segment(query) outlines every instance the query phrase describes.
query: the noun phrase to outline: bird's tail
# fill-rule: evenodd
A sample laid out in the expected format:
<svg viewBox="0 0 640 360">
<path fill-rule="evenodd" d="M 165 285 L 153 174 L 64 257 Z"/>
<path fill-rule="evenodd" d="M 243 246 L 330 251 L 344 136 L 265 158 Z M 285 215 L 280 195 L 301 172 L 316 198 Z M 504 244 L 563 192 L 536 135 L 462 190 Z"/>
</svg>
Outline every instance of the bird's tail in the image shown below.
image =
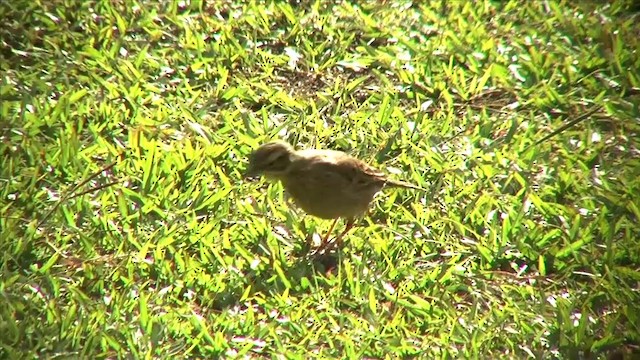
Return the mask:
<svg viewBox="0 0 640 360">
<path fill-rule="evenodd" d="M 413 189 L 415 190 L 427 192 L 428 190 L 426 189 L 410 183 L 396 180 L 389 179 L 385 179 L 385 183 L 387 186 L 405 188 Z"/>
</svg>

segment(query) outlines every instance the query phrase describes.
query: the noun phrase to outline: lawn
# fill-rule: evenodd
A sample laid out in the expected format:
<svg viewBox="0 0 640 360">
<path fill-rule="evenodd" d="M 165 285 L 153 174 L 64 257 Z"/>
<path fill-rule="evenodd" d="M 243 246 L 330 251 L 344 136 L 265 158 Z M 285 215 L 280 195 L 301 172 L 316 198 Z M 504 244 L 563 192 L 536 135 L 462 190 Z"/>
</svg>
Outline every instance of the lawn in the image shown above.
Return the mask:
<svg viewBox="0 0 640 360">
<path fill-rule="evenodd" d="M 628 359 L 640 358 L 640 7 L 633 1 L 341 1 L 134 1 L 19 0 L 0 2 L 0 251 L 0 359 L 57 358 L 255 358 Z M 314 256 L 317 240 L 331 222 L 309 216 L 289 202 L 281 184 L 243 179 L 250 151 L 272 138 L 285 140 L 299 148 L 330 148 L 348 152 L 399 180 L 416 183 L 428 192 L 386 188 L 336 252 Z"/>
</svg>

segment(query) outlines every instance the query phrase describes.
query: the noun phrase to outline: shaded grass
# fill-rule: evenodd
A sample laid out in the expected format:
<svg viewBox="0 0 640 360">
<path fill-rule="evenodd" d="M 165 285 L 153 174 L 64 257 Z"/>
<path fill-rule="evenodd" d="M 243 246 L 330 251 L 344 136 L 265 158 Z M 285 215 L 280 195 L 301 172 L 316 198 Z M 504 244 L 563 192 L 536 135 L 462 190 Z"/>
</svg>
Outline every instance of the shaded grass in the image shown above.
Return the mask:
<svg viewBox="0 0 640 360">
<path fill-rule="evenodd" d="M 327 5 L 316 2 L 248 4 L 231 3 L 53 2 L 44 5 L 22 2 L 1 4 L 2 26 L 2 148 L 0 188 L 2 266 L 0 324 L 2 357 L 270 357 L 274 356 L 375 358 L 402 356 L 430 358 L 596 358 L 637 352 L 638 343 L 638 203 L 640 171 L 638 152 L 638 14 L 631 1 L 573 6 L 551 2 L 395 2 Z M 289 207 L 278 184 L 241 182 L 245 156 L 259 143 L 276 136 L 302 147 L 322 146 L 348 151 L 403 179 L 434 189 L 434 194 L 386 191 L 348 240 L 330 274 L 322 264 L 300 256 L 312 245 L 308 234 L 325 230 L 328 224 Z"/>
</svg>

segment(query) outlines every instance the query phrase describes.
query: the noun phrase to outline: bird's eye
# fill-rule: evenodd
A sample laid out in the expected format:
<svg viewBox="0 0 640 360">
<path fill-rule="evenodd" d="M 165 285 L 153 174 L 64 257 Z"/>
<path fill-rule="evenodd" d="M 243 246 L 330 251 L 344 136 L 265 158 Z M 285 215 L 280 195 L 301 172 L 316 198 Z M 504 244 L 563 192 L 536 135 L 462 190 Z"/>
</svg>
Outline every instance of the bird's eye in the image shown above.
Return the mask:
<svg viewBox="0 0 640 360">
<path fill-rule="evenodd" d="M 279 156 L 271 158 L 266 162 L 266 166 L 271 169 L 278 168 L 285 166 L 286 162 L 286 154 L 280 154 Z"/>
<path fill-rule="evenodd" d="M 268 160 L 268 165 L 272 165 L 276 163 L 277 163 L 280 158 L 281 157 L 276 157 L 278 158 L 274 158 L 269 161 Z"/>
</svg>

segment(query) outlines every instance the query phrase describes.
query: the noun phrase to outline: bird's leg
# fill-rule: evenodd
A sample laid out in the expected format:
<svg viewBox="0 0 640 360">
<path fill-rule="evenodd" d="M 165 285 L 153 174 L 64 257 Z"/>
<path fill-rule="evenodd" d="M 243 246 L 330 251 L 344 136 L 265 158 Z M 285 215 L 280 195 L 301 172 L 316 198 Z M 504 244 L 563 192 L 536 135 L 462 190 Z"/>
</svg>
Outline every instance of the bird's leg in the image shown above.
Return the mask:
<svg viewBox="0 0 640 360">
<path fill-rule="evenodd" d="M 317 253 L 326 252 L 333 249 L 333 248 L 341 246 L 342 242 L 342 238 L 354 227 L 355 221 L 354 217 L 347 220 L 346 225 L 344 230 L 330 243 L 325 240 L 321 246 L 317 251 Z M 335 221 L 332 225 L 331 229 L 333 229 L 333 225 L 335 225 Z"/>
<path fill-rule="evenodd" d="M 328 244 L 328 240 L 338 220 L 338 218 L 336 218 L 332 223 L 329 229 L 326 233 L 326 234 L 322 239 L 320 246 L 320 249 L 324 248 Z"/>
<path fill-rule="evenodd" d="M 349 218 L 346 223 L 345 228 L 335 239 L 333 243 L 337 246 L 341 245 L 342 239 L 354 226 L 355 222 L 355 218 Z"/>
</svg>

